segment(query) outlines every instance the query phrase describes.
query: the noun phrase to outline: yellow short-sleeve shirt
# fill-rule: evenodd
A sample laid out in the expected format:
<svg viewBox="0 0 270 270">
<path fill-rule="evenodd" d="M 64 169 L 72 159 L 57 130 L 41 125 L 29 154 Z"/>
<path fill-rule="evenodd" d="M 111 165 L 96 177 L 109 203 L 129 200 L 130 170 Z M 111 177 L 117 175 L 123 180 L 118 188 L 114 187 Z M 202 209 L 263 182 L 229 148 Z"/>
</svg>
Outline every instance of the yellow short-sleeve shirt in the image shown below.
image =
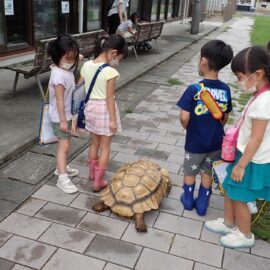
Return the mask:
<svg viewBox="0 0 270 270">
<path fill-rule="evenodd" d="M 113 68 L 108 66 L 101 71 L 98 76 L 89 99 L 106 99 L 107 85 L 107 81 L 114 78 L 118 79 L 120 76 L 117 70 Z M 97 70 L 103 63 L 94 63 L 92 60 L 85 62 L 81 69 L 80 75 L 84 78 L 85 84 L 85 91 L 87 92 L 89 88 L 91 82 Z"/>
</svg>

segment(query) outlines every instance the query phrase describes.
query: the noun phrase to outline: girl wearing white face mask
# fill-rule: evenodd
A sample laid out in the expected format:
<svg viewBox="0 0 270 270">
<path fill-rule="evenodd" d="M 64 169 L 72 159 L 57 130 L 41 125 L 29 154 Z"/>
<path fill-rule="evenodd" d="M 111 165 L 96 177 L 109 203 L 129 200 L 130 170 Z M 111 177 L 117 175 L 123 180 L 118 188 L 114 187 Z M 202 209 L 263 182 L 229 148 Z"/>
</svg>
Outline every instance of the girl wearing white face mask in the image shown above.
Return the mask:
<svg viewBox="0 0 270 270">
<path fill-rule="evenodd" d="M 77 192 L 76 186 L 71 182 L 70 177 L 78 174 L 78 170 L 67 167 L 67 158 L 70 146 L 70 133 L 72 116 L 71 111 L 72 92 L 75 86 L 75 80 L 72 68 L 77 64 L 79 57 L 79 48 L 76 42 L 69 35 L 61 35 L 54 41 L 49 46 L 48 52 L 52 59 L 53 63 L 51 66 L 51 71 L 49 83 L 49 108 L 50 116 L 55 134 L 58 138 L 57 159 L 57 164 L 55 172 L 58 177 L 57 186 L 63 191 L 67 193 L 72 193 Z"/>
<path fill-rule="evenodd" d="M 95 74 L 99 68 L 103 67 L 97 77 L 88 102 L 87 102 L 84 113 L 85 113 L 86 130 L 90 132 L 91 139 L 91 144 L 89 148 L 89 169 L 90 167 L 89 177 L 93 182 L 92 187 L 93 191 L 98 191 L 106 187 L 107 183 L 104 179 L 105 172 L 109 162 L 110 146 L 113 135 L 121 130 L 120 116 L 118 108 L 114 98 L 116 81 L 119 77 L 119 73 L 115 68 L 127 55 L 127 48 L 125 39 L 118 35 L 112 35 L 110 36 L 99 39 L 95 48 L 95 59 L 89 61 L 84 64 L 81 70 L 81 76 L 80 81 L 85 81 L 85 90 L 87 92 Z M 106 68 L 103 64 L 107 64 Z"/>
<path fill-rule="evenodd" d="M 244 117 L 239 132 L 237 143 L 238 154 L 234 163 L 228 167 L 227 172 L 228 173 L 223 183 L 223 187 L 226 193 L 225 198 L 225 213 L 224 218 L 206 222 L 205 227 L 211 231 L 225 235 L 220 240 L 224 246 L 233 248 L 252 247 L 255 242 L 253 233 L 251 231 L 251 216 L 247 204 L 260 198 L 270 202 L 270 102 L 270 58 L 266 50 L 257 46 L 245 49 L 237 54 L 233 60 L 231 66 L 233 71 L 237 77 L 241 91 L 252 94 L 252 96 L 243 113 Z"/>
</svg>

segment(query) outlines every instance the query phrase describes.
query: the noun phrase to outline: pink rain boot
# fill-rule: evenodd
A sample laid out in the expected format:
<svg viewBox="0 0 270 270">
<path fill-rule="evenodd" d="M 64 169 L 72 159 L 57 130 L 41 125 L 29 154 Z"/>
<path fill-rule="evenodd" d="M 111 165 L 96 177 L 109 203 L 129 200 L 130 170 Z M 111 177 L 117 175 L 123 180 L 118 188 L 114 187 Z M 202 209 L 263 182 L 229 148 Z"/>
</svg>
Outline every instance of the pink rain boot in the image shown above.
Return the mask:
<svg viewBox="0 0 270 270">
<path fill-rule="evenodd" d="M 89 169 L 90 167 L 89 174 L 89 179 L 92 181 L 94 181 L 95 177 L 95 169 L 98 165 L 98 160 L 90 160 L 89 163 Z"/>
<path fill-rule="evenodd" d="M 95 172 L 95 177 L 94 182 L 92 186 L 92 190 L 95 192 L 98 192 L 107 186 L 108 183 L 104 180 L 104 176 L 105 176 L 106 169 L 101 168 L 97 166 L 96 165 Z"/>
</svg>

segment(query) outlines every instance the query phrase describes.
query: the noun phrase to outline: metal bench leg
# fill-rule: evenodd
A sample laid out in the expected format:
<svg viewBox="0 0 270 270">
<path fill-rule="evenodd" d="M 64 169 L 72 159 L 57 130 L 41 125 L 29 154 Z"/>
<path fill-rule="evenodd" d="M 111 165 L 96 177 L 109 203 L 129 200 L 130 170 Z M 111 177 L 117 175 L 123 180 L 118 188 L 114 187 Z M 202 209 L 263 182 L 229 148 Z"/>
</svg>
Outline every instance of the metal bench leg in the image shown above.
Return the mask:
<svg viewBox="0 0 270 270">
<path fill-rule="evenodd" d="M 15 78 L 13 86 L 13 93 L 12 95 L 14 98 L 15 94 L 17 85 L 19 76 L 19 74 L 20 73 L 16 72 Z"/>
<path fill-rule="evenodd" d="M 139 62 L 139 61 L 137 53 L 135 46 L 134 44 L 133 46 L 133 50 L 136 57 L 138 64 Z"/>
<path fill-rule="evenodd" d="M 45 97 L 43 89 L 40 81 L 37 75 L 35 75 L 36 80 L 38 85 L 39 90 L 44 101 L 45 101 Z"/>
<path fill-rule="evenodd" d="M 160 52 L 161 54 L 160 49 L 156 38 L 155 40 L 156 46 L 158 50 L 159 54 Z"/>
</svg>

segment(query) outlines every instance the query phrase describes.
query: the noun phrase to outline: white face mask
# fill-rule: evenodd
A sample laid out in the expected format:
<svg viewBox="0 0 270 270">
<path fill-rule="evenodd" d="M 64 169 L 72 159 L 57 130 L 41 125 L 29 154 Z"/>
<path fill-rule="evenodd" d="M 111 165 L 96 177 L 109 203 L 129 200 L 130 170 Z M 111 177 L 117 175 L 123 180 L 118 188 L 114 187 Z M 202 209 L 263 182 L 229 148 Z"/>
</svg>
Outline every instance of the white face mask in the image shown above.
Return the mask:
<svg viewBox="0 0 270 270">
<path fill-rule="evenodd" d="M 250 78 L 253 74 L 252 73 L 249 77 L 243 80 L 238 82 L 239 87 L 241 91 L 248 94 L 252 94 L 256 92 L 257 91 L 256 84 L 255 82 L 250 88 L 248 88 L 246 87 L 246 83 Z"/>
<path fill-rule="evenodd" d="M 111 67 L 115 67 L 119 65 L 119 61 L 116 57 L 116 59 L 113 59 L 109 64 Z"/>
<path fill-rule="evenodd" d="M 63 68 L 69 70 L 73 67 L 74 63 L 69 63 L 63 62 L 61 66 Z"/>
</svg>

